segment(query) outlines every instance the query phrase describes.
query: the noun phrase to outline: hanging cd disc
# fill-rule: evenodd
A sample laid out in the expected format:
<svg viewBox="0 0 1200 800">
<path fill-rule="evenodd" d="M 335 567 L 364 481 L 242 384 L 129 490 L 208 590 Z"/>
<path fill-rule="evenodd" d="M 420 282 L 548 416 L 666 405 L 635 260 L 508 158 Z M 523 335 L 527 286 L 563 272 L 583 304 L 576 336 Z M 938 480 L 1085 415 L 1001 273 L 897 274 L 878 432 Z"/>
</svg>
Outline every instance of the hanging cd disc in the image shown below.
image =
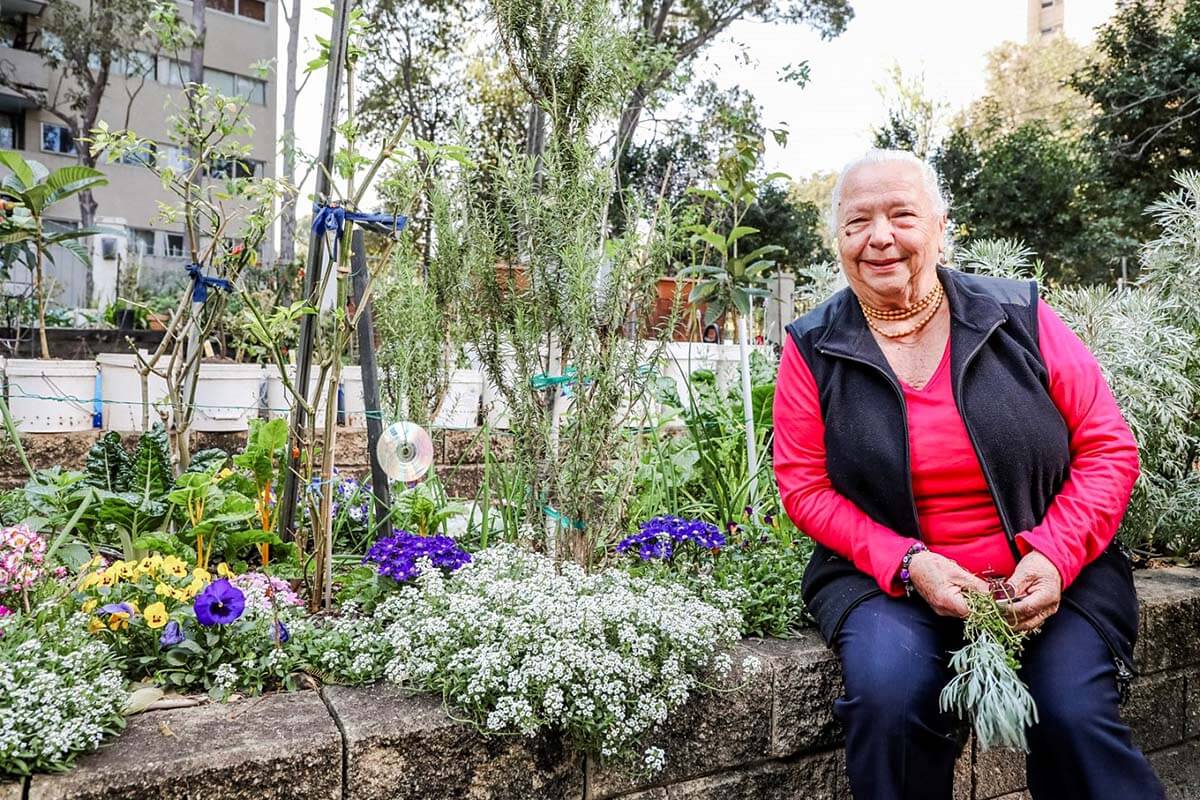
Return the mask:
<svg viewBox="0 0 1200 800">
<path fill-rule="evenodd" d="M 427 473 L 433 463 L 433 448 L 430 436 L 424 429 L 412 422 L 405 421 L 392 424 L 383 431 L 376 447 L 376 453 L 379 463 L 391 480 L 409 483 L 419 480 Z"/>
</svg>

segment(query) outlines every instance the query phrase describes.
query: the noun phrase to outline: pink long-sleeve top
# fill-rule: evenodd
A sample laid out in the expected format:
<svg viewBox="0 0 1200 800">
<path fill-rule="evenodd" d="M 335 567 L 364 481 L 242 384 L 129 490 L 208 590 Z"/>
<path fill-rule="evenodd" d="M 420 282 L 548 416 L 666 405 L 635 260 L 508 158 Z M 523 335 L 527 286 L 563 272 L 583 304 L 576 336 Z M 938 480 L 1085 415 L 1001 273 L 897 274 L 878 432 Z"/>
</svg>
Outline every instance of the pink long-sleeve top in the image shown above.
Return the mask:
<svg viewBox="0 0 1200 800">
<path fill-rule="evenodd" d="M 1139 471 L 1136 444 L 1093 355 L 1048 305 L 1038 301 L 1039 348 L 1048 371 L 1049 394 L 1068 426 L 1071 461 L 1068 477 L 1040 524 L 1015 536 L 1021 554 L 1037 549 L 1057 567 L 1066 589 L 1084 567 L 1108 546 L 1117 530 Z M 908 417 L 911 476 L 922 540 L 929 548 L 977 574 L 1007 577 L 1016 568 L 998 513 L 952 394 L 949 345 L 928 384 L 917 390 L 901 382 Z M 898 577 L 901 559 L 914 541 L 876 522 L 832 487 L 826 467 L 824 425 L 814 376 L 791 340 L 783 348 L 774 406 L 774 449 L 775 471 L 785 509 L 797 527 L 871 576 L 888 595 L 904 594 Z"/>
</svg>

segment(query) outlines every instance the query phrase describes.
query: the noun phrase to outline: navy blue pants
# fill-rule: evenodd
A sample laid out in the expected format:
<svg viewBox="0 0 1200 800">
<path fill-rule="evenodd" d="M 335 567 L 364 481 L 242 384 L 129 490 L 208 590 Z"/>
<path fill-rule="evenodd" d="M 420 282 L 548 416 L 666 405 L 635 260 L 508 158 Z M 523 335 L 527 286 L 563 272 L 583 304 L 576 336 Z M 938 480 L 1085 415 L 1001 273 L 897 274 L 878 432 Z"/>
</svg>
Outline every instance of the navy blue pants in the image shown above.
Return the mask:
<svg viewBox="0 0 1200 800">
<path fill-rule="evenodd" d="M 851 611 L 835 642 L 843 667 L 845 694 L 835 702 L 835 714 L 846 724 L 848 773 L 854 797 L 860 800 L 950 800 L 952 793 L 954 763 L 959 751 L 956 716 L 939 712 L 938 696 L 951 676 L 947 654 L 961 646 L 962 621 L 939 617 L 921 600 L 895 599 L 880 595 L 870 598 Z M 1163 799 L 1164 791 L 1143 754 L 1131 742 L 1130 730 L 1119 718 L 1115 663 L 1096 629 L 1075 611 L 1063 605 L 1025 645 L 1021 675 L 1036 702 L 1039 721 L 1027 731 L 1030 750 L 1027 760 L 1028 787 L 1035 800 Z"/>
</svg>

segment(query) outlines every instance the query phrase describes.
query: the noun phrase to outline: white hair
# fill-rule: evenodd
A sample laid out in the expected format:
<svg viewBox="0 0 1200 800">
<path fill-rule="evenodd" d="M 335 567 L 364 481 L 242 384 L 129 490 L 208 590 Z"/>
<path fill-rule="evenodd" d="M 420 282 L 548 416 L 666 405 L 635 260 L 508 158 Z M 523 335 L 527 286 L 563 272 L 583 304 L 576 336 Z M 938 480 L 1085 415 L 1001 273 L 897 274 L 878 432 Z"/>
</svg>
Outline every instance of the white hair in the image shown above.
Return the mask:
<svg viewBox="0 0 1200 800">
<path fill-rule="evenodd" d="M 832 192 L 831 207 L 829 211 L 830 230 L 836 233 L 839 228 L 837 216 L 844 184 L 847 175 L 860 166 L 895 162 L 912 164 L 919 169 L 922 179 L 922 184 L 928 194 L 935 214 L 941 216 L 948 212 L 948 204 L 941 187 L 940 179 L 935 169 L 927 162 L 919 158 L 909 151 L 886 149 L 871 149 L 861 156 L 850 161 L 840 171 Z"/>
</svg>

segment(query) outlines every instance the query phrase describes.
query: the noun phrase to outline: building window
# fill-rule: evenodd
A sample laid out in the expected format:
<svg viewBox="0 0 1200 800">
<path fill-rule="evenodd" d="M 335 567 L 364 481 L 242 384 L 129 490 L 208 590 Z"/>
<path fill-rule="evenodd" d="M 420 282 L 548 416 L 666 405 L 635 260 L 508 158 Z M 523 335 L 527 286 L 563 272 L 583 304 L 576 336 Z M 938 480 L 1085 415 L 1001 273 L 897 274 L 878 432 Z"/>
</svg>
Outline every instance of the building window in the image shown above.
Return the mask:
<svg viewBox="0 0 1200 800">
<path fill-rule="evenodd" d="M 72 132 L 65 126 L 49 123 L 41 123 L 42 141 L 41 149 L 45 152 L 73 155 L 76 153 Z"/>
<path fill-rule="evenodd" d="M 235 82 L 235 93 L 250 103 L 261 105 L 266 105 L 266 81 L 245 76 L 237 75 Z"/>
<path fill-rule="evenodd" d="M 1045 27 L 1041 29 L 1041 36 L 1049 36 L 1054 34 L 1058 32 L 1061 28 L 1061 26 L 1055 26 Z"/>
<path fill-rule="evenodd" d="M 177 173 L 181 173 L 190 169 L 190 159 L 185 149 L 165 144 L 156 145 L 156 162 L 160 166 L 172 169 Z"/>
<path fill-rule="evenodd" d="M 262 161 L 250 159 L 213 159 L 209 169 L 209 176 L 215 179 L 262 177 L 265 165 Z"/>
<path fill-rule="evenodd" d="M 1041 5 L 1042 8 L 1049 8 L 1054 6 L 1054 0 L 1042 0 Z"/>
<path fill-rule="evenodd" d="M 190 66 L 178 60 L 164 57 L 158 57 L 157 80 L 166 86 L 180 88 L 184 87 L 188 80 Z"/>
<path fill-rule="evenodd" d="M 185 256 L 184 249 L 184 238 L 183 234 L 175 233 L 165 233 L 165 247 L 164 256 L 172 258 L 182 258 Z"/>
<path fill-rule="evenodd" d="M 156 255 L 156 234 L 154 230 L 131 229 L 131 243 L 133 251 L 140 256 L 152 256 Z"/>
<path fill-rule="evenodd" d="M 0 148 L 14 150 L 23 148 L 22 136 L 23 126 L 23 117 L 19 114 L 0 112 Z"/>
<path fill-rule="evenodd" d="M 157 58 L 150 54 L 138 51 L 133 51 L 128 56 L 117 59 L 113 64 L 114 72 L 130 77 L 139 78 L 145 77 L 153 80 L 157 79 Z"/>
<path fill-rule="evenodd" d="M 208 0 L 207 9 L 232 14 L 259 21 L 266 21 L 266 0 Z"/>
<path fill-rule="evenodd" d="M 236 77 L 233 73 L 215 69 L 205 68 L 204 73 L 204 83 L 220 94 L 227 97 L 233 97 L 237 96 Z"/>
<path fill-rule="evenodd" d="M 117 163 L 134 166 L 154 166 L 156 162 L 157 146 L 152 142 L 147 142 L 136 150 L 123 152 L 117 159 Z"/>
</svg>

